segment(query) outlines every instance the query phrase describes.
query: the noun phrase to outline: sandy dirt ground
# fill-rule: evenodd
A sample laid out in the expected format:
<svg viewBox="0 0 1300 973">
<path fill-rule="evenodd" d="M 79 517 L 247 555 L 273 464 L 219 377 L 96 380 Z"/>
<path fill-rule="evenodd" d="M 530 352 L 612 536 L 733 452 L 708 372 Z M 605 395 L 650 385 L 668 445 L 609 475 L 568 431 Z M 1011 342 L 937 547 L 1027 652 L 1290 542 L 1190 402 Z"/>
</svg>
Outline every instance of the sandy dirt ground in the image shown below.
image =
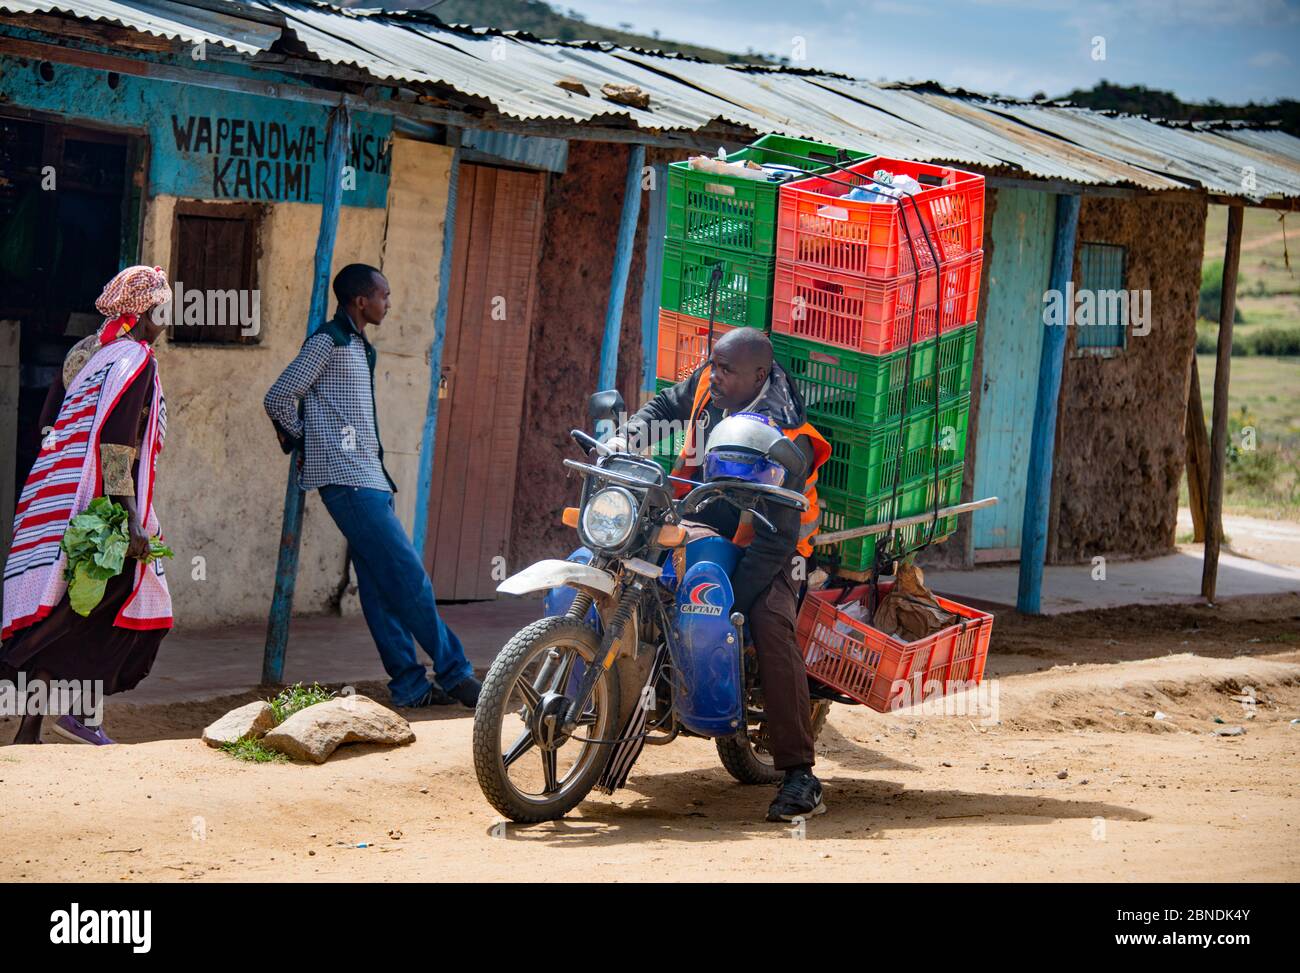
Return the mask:
<svg viewBox="0 0 1300 973">
<path fill-rule="evenodd" d="M 1125 609 L 1037 619 L 998 617 L 988 674 L 997 684 L 1000 722 L 983 726 L 979 717 L 887 714 L 836 705 L 817 746 L 829 811 L 800 829 L 762 822 L 771 789 L 735 785 L 705 740 L 683 740 L 645 752 L 627 788 L 613 797 L 593 796 L 562 823 L 506 827 L 478 791 L 470 757 L 471 716 L 464 709 L 412 716 L 417 740 L 402 749 L 350 746 L 323 765 L 239 763 L 195 739 L 203 724 L 255 693 L 192 704 L 140 708 L 110 703 L 106 726 L 125 745 L 100 749 L 64 744 L 0 748 L 0 790 L 8 855 L 0 859 L 0 881 L 457 880 L 846 880 L 1300 881 L 1300 748 L 1300 708 L 1300 596 L 1219 606 Z M 1220 725 L 1244 726 L 1242 737 L 1214 736 Z M 0 740 L 12 738 L 13 721 L 0 721 Z M 357 687 L 384 700 L 378 687 Z"/>
<path fill-rule="evenodd" d="M 1223 519 L 1225 538 L 1224 548 L 1231 553 L 1277 565 L 1300 567 L 1300 524 L 1292 520 L 1274 520 L 1241 515 L 1225 515 Z M 1191 510 L 1185 507 L 1179 509 L 1177 525 L 1180 536 L 1190 534 L 1193 528 Z M 1180 544 L 1180 549 L 1200 551 L 1202 544 Z"/>
</svg>

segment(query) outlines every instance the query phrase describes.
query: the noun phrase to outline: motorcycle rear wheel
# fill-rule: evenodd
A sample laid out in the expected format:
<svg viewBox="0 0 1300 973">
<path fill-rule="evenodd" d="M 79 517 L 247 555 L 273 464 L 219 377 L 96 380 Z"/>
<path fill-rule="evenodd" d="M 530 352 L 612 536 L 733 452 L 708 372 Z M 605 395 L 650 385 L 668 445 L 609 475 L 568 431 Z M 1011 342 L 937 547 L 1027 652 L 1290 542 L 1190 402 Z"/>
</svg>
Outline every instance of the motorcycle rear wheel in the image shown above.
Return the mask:
<svg viewBox="0 0 1300 973">
<path fill-rule="evenodd" d="M 588 710 L 572 735 L 552 748 L 542 747 L 529 727 L 539 700 L 572 690 L 574 663 L 594 664 L 599 651 L 599 635 L 584 621 L 557 615 L 536 621 L 519 631 L 498 654 L 483 683 L 474 719 L 473 748 L 475 771 L 482 792 L 492 806 L 504 816 L 518 823 L 537 823 L 561 818 L 585 798 L 603 771 L 613 745 L 586 741 L 614 739 L 620 727 L 620 693 L 617 666 L 610 669 L 597 681 Z M 541 791 L 532 790 L 524 778 L 511 776 L 511 767 L 525 768 L 525 761 L 541 765 Z M 564 752 L 567 768 L 561 773 L 560 754 Z M 518 729 L 508 725 L 518 717 Z M 507 736 L 513 743 L 503 744 Z"/>
<path fill-rule="evenodd" d="M 774 768 L 772 755 L 762 748 L 761 743 L 764 735 L 761 723 L 757 733 L 752 736 L 746 729 L 730 737 L 716 738 L 715 745 L 722 763 L 731 776 L 742 785 L 768 785 L 778 783 L 782 780 L 784 772 Z M 812 734 L 815 742 L 824 726 L 831 706 L 830 701 L 815 699 L 811 701 Z M 756 747 L 755 736 L 760 743 Z"/>
</svg>

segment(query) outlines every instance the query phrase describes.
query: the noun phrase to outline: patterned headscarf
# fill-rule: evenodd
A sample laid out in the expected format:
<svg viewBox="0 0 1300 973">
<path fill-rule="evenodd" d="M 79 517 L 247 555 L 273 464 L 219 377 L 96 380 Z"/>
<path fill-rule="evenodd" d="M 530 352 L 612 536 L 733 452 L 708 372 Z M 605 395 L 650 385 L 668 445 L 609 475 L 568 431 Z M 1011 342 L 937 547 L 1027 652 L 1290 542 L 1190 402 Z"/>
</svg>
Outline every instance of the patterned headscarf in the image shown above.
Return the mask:
<svg viewBox="0 0 1300 973">
<path fill-rule="evenodd" d="M 136 265 L 125 269 L 110 280 L 95 303 L 96 308 L 108 319 L 100 334 L 100 341 L 105 344 L 131 329 L 137 323 L 139 315 L 171 299 L 171 291 L 166 274 L 161 267 L 150 267 L 143 265 Z"/>
</svg>

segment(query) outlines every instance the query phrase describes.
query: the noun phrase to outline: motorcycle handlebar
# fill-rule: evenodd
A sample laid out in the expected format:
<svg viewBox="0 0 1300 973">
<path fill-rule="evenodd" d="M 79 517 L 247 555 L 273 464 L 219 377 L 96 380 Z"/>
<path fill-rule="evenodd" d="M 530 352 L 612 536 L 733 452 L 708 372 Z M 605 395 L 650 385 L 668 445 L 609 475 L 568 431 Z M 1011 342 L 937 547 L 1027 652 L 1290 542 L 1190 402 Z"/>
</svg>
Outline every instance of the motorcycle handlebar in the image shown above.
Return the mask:
<svg viewBox="0 0 1300 973">
<path fill-rule="evenodd" d="M 570 436 L 582 447 L 588 451 L 595 450 L 601 455 L 610 455 L 611 451 L 605 446 L 593 437 L 579 429 L 573 429 Z"/>
<path fill-rule="evenodd" d="M 723 480 L 695 485 L 677 506 L 677 514 L 687 515 L 697 512 L 709 502 L 729 492 L 740 491 L 763 497 L 777 504 L 803 512 L 808 509 L 808 502 L 805 496 L 794 491 L 772 485 L 733 480 Z M 662 493 L 665 501 L 670 501 L 670 494 L 663 486 L 656 487 L 639 478 L 570 459 L 564 459 L 564 466 L 588 475 L 634 488 L 649 489 Z M 572 430 L 572 437 L 581 444 L 588 440 L 609 455 L 611 451 L 580 430 Z M 672 477 L 669 479 L 682 483 L 695 482 Z"/>
<path fill-rule="evenodd" d="M 732 490 L 741 490 L 761 495 L 775 503 L 803 512 L 808 509 L 807 499 L 801 494 L 777 486 L 739 481 L 716 481 L 696 486 L 681 503 L 680 512 L 686 514 L 697 512 L 705 501 L 716 495 Z"/>
</svg>

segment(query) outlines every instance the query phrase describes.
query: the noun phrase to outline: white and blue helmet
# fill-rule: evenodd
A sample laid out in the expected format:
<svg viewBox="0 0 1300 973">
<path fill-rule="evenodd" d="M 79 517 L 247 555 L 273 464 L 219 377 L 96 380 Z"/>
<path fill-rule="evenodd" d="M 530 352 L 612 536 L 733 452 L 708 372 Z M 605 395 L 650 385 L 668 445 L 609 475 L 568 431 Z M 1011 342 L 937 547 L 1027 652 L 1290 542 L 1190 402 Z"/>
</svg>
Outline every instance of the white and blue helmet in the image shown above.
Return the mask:
<svg viewBox="0 0 1300 973">
<path fill-rule="evenodd" d="M 755 413 L 746 412 L 729 416 L 718 423 L 709 436 L 703 469 L 705 481 L 734 480 L 780 486 L 784 481 L 787 472 L 782 465 L 768 458 L 768 452 L 773 444 L 785 436 L 771 418 Z"/>
</svg>

